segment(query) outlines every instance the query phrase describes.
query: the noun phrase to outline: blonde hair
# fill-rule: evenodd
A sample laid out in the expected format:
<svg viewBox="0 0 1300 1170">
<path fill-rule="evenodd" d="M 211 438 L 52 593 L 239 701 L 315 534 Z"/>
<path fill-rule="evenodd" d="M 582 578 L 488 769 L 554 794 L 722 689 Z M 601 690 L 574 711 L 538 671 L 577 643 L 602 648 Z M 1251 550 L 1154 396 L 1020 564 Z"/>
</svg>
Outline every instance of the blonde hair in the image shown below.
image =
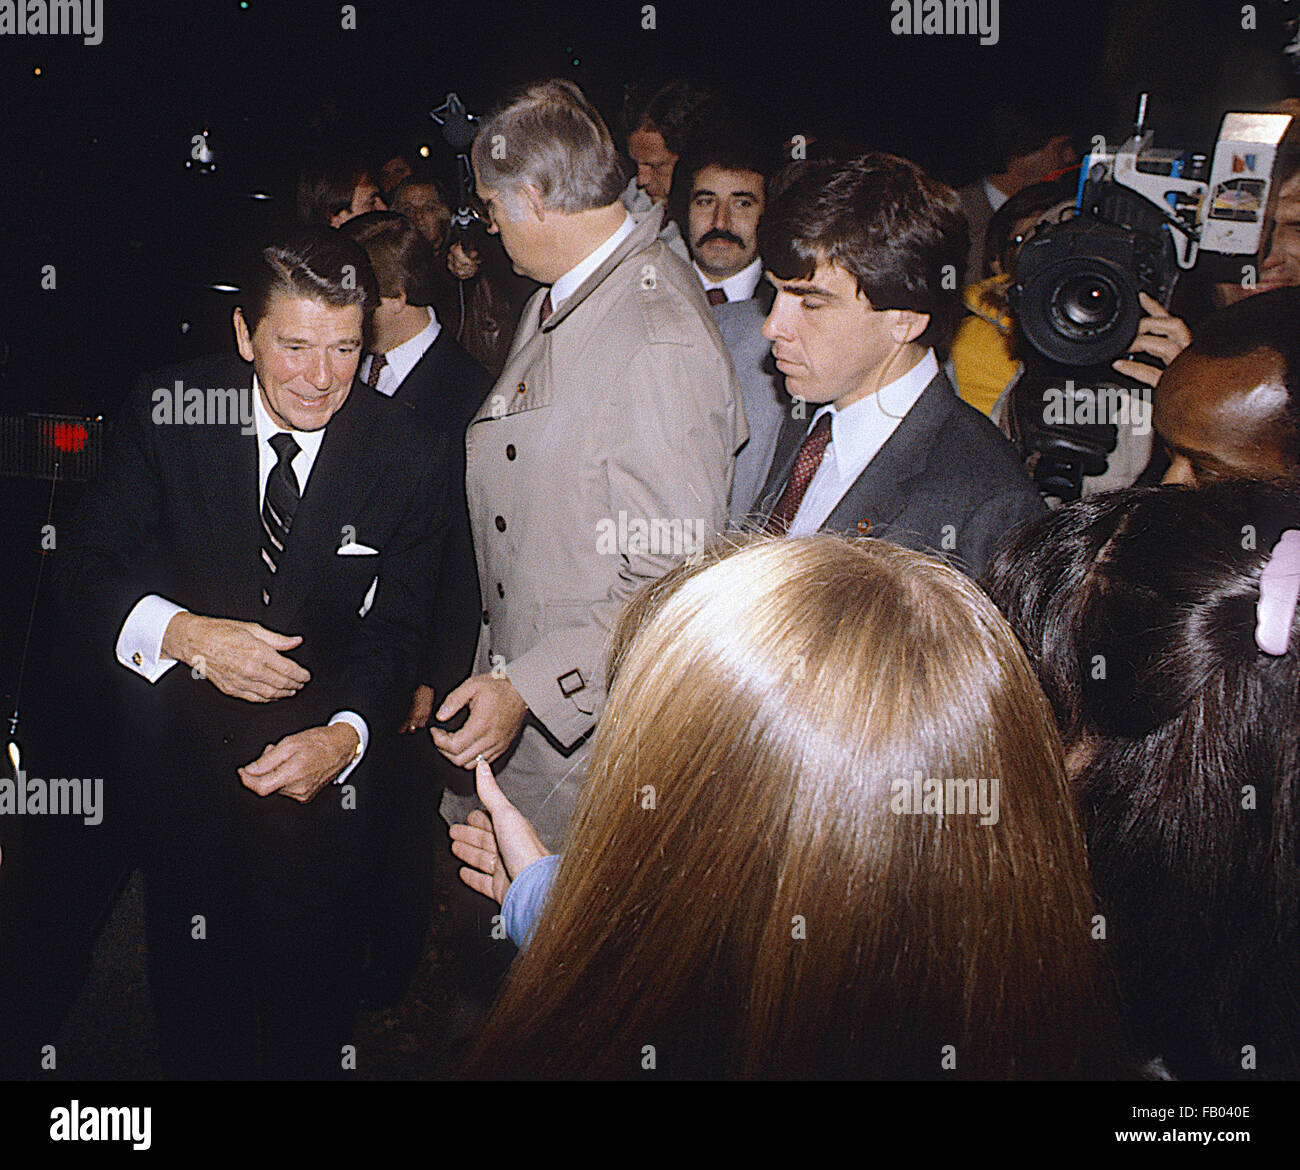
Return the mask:
<svg viewBox="0 0 1300 1170">
<path fill-rule="evenodd" d="M 747 539 L 674 571 L 635 598 L 615 633 L 611 689 L 565 856 L 531 946 L 520 956 L 468 1064 L 473 1075 L 636 1077 L 653 1047 L 656 1072 L 668 1076 L 1036 1077 L 1089 1075 L 1117 1063 L 1104 963 L 1089 930 L 1093 910 L 1081 839 L 1065 785 L 1061 745 L 1040 687 L 1008 626 L 976 585 L 932 558 L 878 541 L 820 535 L 796 540 Z M 919 769 L 924 777 L 998 778 L 1002 805 L 996 824 L 968 814 L 900 815 L 891 794 Z"/>
</svg>

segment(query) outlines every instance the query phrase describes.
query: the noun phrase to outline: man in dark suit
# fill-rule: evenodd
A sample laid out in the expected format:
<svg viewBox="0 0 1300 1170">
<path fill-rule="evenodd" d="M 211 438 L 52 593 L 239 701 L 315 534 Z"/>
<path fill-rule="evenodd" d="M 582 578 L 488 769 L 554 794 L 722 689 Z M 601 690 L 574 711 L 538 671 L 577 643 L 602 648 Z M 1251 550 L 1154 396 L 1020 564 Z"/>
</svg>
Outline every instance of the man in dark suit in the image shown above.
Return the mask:
<svg viewBox="0 0 1300 1170">
<path fill-rule="evenodd" d="M 845 162 L 810 162 L 770 206 L 760 227 L 761 250 L 777 297 L 763 328 L 794 405 L 777 441 L 773 462 L 756 511 L 758 524 L 795 536 L 820 530 L 872 535 L 948 557 L 973 576 L 982 572 L 995 544 L 1010 529 L 1045 510 L 1014 449 L 988 420 L 958 399 L 939 366 L 933 347 L 946 345 L 958 308 L 957 292 L 966 244 L 964 220 L 956 193 L 925 175 L 915 164 L 887 154 L 870 154 Z"/>
<path fill-rule="evenodd" d="M 61 543 L 56 570 L 63 605 L 98 654 L 117 658 L 129 789 L 118 794 L 143 832 L 149 968 L 166 1076 L 243 1078 L 260 1072 L 282 1078 L 333 1078 L 356 1066 L 350 1041 L 361 961 L 369 822 L 383 803 L 372 744 L 402 717 L 426 634 L 438 557 L 448 523 L 449 444 L 408 411 L 354 381 L 366 323 L 378 294 L 364 250 L 335 230 L 310 227 L 260 251 L 233 318 L 241 361 L 208 358 L 141 386 L 122 409 L 113 453 Z"/>
<path fill-rule="evenodd" d="M 402 723 L 403 740 L 393 745 L 392 815 L 383 820 L 387 836 L 379 842 L 381 861 L 370 925 L 370 956 L 364 986 L 365 1001 L 376 1006 L 400 1002 L 420 959 L 435 892 L 435 861 L 440 847 L 437 804 L 443 784 L 467 788 L 464 771 L 453 767 L 420 731 L 428 726 L 435 705 L 471 672 L 480 624 L 479 587 L 465 495 L 465 431 L 494 381 L 441 323 L 433 306 L 437 257 L 421 232 L 401 214 L 375 211 L 352 219 L 340 229 L 365 248 L 378 282 L 380 302 L 374 313 L 370 352 L 359 367 L 363 381 L 424 417 L 450 443 L 453 462 L 452 505 L 429 636 L 407 716 Z"/>
</svg>

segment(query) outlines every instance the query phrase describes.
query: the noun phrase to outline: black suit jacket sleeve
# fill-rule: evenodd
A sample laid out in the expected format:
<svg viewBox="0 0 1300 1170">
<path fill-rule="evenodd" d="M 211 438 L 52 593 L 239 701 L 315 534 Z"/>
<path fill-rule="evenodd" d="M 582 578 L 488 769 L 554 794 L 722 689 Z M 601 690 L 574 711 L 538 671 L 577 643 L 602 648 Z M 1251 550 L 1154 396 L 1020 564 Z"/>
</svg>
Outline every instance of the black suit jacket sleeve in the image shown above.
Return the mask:
<svg viewBox="0 0 1300 1170">
<path fill-rule="evenodd" d="M 73 627 L 97 652 L 106 646 L 112 651 L 123 623 L 141 597 L 164 588 L 143 588 L 140 581 L 159 576 L 158 533 L 163 505 L 157 447 L 158 429 L 149 419 L 150 399 L 143 385 L 127 398 L 115 425 L 112 441 L 98 478 L 86 491 L 69 527 L 57 535 L 54 581 L 59 600 Z"/>
</svg>

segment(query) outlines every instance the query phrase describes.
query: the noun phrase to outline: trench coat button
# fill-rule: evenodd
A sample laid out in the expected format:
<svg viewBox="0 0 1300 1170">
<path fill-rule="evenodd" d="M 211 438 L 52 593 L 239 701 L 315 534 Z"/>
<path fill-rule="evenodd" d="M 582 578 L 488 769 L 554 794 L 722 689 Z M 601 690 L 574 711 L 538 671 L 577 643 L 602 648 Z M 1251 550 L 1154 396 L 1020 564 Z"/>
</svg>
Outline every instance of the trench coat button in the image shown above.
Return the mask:
<svg viewBox="0 0 1300 1170">
<path fill-rule="evenodd" d="M 507 525 L 503 516 L 497 515 L 494 522 L 496 527 L 499 532 L 505 532 Z"/>
<path fill-rule="evenodd" d="M 484 625 L 488 625 L 490 620 L 488 611 L 485 608 L 482 612 L 482 621 Z"/>
<path fill-rule="evenodd" d="M 507 460 L 512 461 L 516 460 L 517 452 L 515 446 L 512 444 L 508 444 L 506 448 L 506 456 Z"/>
<path fill-rule="evenodd" d="M 496 586 L 499 598 L 504 599 L 505 593 L 503 583 L 498 582 Z"/>
</svg>

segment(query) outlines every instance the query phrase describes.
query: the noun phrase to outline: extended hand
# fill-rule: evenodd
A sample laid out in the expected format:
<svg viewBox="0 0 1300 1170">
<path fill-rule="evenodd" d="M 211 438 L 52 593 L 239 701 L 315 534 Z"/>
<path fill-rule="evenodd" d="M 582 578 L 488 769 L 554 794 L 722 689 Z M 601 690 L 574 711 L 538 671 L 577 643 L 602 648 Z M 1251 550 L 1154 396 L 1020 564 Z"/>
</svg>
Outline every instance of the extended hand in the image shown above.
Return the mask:
<svg viewBox="0 0 1300 1170">
<path fill-rule="evenodd" d="M 458 241 L 452 244 L 448 250 L 447 257 L 447 268 L 454 277 L 459 280 L 465 280 L 472 279 L 477 273 L 481 264 L 481 260 L 477 251 L 467 252 Z"/>
<path fill-rule="evenodd" d="M 469 814 L 468 824 L 457 824 L 450 827 L 453 855 L 468 864 L 459 871 L 460 879 L 472 889 L 502 903 L 512 881 L 527 865 L 550 854 L 537 836 L 531 824 L 500 790 L 486 761 L 479 761 L 476 770 L 476 785 L 479 798 L 489 813 L 475 810 Z"/>
<path fill-rule="evenodd" d="M 311 677 L 310 673 L 280 652 L 301 645 L 302 637 L 278 634 L 257 624 L 183 612 L 175 615 L 168 624 L 161 647 L 163 656 L 183 662 L 201 671 L 203 676 L 225 694 L 252 702 L 268 702 L 293 696 Z"/>
<path fill-rule="evenodd" d="M 399 733 L 410 733 L 426 727 L 432 714 L 435 692 L 431 687 L 421 684 L 415 688 L 408 714 L 399 729 Z"/>
<path fill-rule="evenodd" d="M 437 728 L 430 728 L 434 745 L 455 767 L 471 767 L 479 755 L 490 763 L 507 750 L 519 734 L 527 714 L 527 705 L 508 678 L 483 674 L 470 677 L 447 696 L 437 713 L 437 719 L 446 720 L 468 703 L 470 711 L 466 724 L 453 734 Z"/>
<path fill-rule="evenodd" d="M 1183 320 L 1171 315 L 1160 303 L 1146 293 L 1139 293 L 1139 300 L 1148 315 L 1141 319 L 1136 336 L 1130 346 L 1130 352 L 1150 354 L 1162 360 L 1167 365 L 1192 343 L 1190 331 Z M 1152 387 L 1156 387 L 1163 371 L 1155 366 L 1133 360 L 1117 360 L 1112 365 L 1119 373 Z"/>
<path fill-rule="evenodd" d="M 262 797 L 278 792 L 302 803 L 308 803 L 319 790 L 334 780 L 354 758 L 359 738 L 355 729 L 345 722 L 322 727 L 310 728 L 291 735 L 268 747 L 258 759 L 238 770 L 243 785 Z"/>
</svg>

